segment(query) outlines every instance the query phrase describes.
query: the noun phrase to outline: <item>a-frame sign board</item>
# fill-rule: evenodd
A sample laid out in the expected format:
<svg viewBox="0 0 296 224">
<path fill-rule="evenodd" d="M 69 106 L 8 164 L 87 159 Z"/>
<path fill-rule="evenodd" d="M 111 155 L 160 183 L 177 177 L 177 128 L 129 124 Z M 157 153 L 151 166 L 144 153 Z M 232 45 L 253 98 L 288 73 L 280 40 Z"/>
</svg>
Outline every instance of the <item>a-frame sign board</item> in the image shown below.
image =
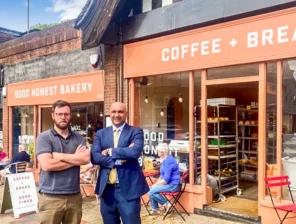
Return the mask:
<svg viewBox="0 0 296 224">
<path fill-rule="evenodd" d="M 1 214 L 4 214 L 6 210 L 13 209 L 14 215 L 15 218 L 19 218 L 20 214 L 26 213 L 34 211 L 37 212 L 37 204 L 38 202 L 36 188 L 33 173 L 29 172 L 13 174 L 6 175 L 9 176 L 5 180 L 5 184 L 3 193 L 3 197 L 1 209 Z"/>
</svg>

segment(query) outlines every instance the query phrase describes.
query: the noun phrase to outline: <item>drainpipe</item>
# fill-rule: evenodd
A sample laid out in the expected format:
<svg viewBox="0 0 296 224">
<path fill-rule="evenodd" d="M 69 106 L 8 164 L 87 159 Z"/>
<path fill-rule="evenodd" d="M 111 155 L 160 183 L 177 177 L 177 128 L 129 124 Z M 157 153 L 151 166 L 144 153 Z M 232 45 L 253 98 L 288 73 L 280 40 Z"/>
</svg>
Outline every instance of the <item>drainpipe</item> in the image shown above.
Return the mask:
<svg viewBox="0 0 296 224">
<path fill-rule="evenodd" d="M 117 72 L 118 70 L 117 75 L 117 101 L 122 102 L 123 102 L 123 74 L 122 70 L 123 68 L 121 59 L 120 57 L 120 61 L 117 66 Z"/>
</svg>

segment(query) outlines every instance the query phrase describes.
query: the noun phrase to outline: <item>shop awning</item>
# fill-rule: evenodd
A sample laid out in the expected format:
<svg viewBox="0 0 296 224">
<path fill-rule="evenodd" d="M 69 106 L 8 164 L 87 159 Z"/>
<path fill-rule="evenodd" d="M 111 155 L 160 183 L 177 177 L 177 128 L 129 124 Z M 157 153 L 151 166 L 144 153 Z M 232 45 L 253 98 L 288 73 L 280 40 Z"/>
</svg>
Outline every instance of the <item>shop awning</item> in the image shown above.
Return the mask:
<svg viewBox="0 0 296 224">
<path fill-rule="evenodd" d="M 80 14 L 75 21 L 74 27 L 77 29 L 81 29 L 82 33 L 82 48 L 83 50 L 95 47 L 101 43 L 104 36 L 106 32 L 110 27 L 111 23 L 120 21 L 120 18 L 128 16 L 136 0 L 88 0 L 86 4 L 82 10 Z M 116 39 L 117 32 L 112 32 L 112 38 Z M 116 26 L 112 26 L 112 29 L 116 29 Z"/>
</svg>

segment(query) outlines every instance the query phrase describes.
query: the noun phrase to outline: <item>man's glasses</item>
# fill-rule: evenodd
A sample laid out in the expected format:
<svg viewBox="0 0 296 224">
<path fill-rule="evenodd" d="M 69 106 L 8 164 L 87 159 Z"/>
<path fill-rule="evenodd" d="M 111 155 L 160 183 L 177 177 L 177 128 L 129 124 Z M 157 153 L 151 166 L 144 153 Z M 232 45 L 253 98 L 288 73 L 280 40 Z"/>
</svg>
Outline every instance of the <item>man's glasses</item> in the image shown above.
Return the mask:
<svg viewBox="0 0 296 224">
<path fill-rule="evenodd" d="M 70 117 L 71 113 L 55 113 L 56 116 L 60 118 L 65 117 L 66 118 Z"/>
</svg>

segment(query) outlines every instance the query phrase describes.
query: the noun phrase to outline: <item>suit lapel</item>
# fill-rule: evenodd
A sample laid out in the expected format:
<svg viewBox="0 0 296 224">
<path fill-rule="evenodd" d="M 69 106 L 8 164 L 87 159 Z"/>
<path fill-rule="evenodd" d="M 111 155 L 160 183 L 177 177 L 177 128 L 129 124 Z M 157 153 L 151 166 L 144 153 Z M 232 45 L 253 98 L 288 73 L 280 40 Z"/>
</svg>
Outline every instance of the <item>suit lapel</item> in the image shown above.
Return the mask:
<svg viewBox="0 0 296 224">
<path fill-rule="evenodd" d="M 113 135 L 114 135 L 113 131 L 113 127 L 111 126 L 106 129 L 107 133 L 106 135 L 107 137 L 107 142 L 112 144 L 110 146 L 110 147 L 114 147 L 114 139 Z"/>
<path fill-rule="evenodd" d="M 124 129 L 123 127 L 122 133 L 121 133 L 119 138 L 118 147 L 126 147 L 128 146 L 123 146 L 123 143 L 125 138 L 129 131 L 130 127 L 128 124 L 125 124 Z"/>
</svg>

